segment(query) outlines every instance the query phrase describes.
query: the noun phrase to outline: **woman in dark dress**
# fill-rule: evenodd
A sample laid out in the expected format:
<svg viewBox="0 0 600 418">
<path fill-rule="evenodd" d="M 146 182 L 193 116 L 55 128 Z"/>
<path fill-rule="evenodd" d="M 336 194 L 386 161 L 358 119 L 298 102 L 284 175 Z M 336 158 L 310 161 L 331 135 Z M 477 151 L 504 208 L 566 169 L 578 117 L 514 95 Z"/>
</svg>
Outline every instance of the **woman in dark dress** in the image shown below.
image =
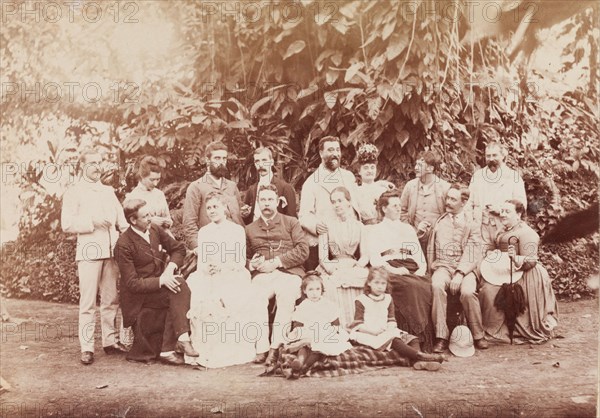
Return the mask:
<svg viewBox="0 0 600 418">
<path fill-rule="evenodd" d="M 430 351 L 433 339 L 433 329 L 431 321 L 432 294 L 430 277 L 426 276 L 427 264 L 415 230 L 411 225 L 400 221 L 400 194 L 396 190 L 383 193 L 378 202 L 378 207 L 383 218 L 381 222 L 372 227 L 372 236 L 377 238 L 370 241 L 370 264 L 375 267 L 383 267 L 390 273 L 390 286 L 389 290 L 393 298 L 396 311 L 396 318 L 399 328 L 418 337 L 422 345 L 423 350 Z"/>
</svg>

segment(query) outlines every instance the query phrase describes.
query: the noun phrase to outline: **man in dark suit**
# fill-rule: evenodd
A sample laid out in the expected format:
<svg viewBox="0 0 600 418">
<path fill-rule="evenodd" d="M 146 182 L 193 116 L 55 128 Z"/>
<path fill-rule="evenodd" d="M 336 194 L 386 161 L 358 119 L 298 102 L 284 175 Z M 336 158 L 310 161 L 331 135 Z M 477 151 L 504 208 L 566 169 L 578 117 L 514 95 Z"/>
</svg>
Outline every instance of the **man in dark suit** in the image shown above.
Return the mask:
<svg viewBox="0 0 600 418">
<path fill-rule="evenodd" d="M 121 275 L 120 285 L 121 305 L 125 327 L 132 326 L 134 337 L 133 344 L 127 356 L 127 360 L 148 362 L 160 356 L 162 362 L 177 365 L 184 364 L 183 353 L 196 358 L 198 354 L 192 347 L 189 336 L 189 322 L 186 317 L 190 304 L 190 291 L 186 282 L 174 272 L 182 265 L 185 254 L 185 245 L 173 239 L 163 228 L 151 224 L 151 217 L 145 201 L 140 199 L 130 199 L 124 203 L 124 213 L 131 226 L 119 238 L 116 244 L 115 256 Z M 167 265 L 166 256 L 170 257 Z"/>
<path fill-rule="evenodd" d="M 257 293 L 267 300 L 275 296 L 277 305 L 270 347 L 268 339 L 269 332 L 266 324 L 261 324 L 262 330 L 256 349 L 258 354 L 254 361 L 258 363 L 266 360 L 267 365 L 273 361 L 278 348 L 285 340 L 287 330 L 291 324 L 291 320 L 296 300 L 301 296 L 301 277 L 304 273 L 303 264 L 308 257 L 309 247 L 307 238 L 299 222 L 296 218 L 278 213 L 277 208 L 278 196 L 276 185 L 271 184 L 259 187 L 258 196 L 258 202 L 261 213 L 260 218 L 246 227 L 248 268 L 253 276 L 252 283 L 257 289 Z"/>
<path fill-rule="evenodd" d="M 296 195 L 293 187 L 278 176 L 273 173 L 274 160 L 270 149 L 265 147 L 259 147 L 254 152 L 254 163 L 259 176 L 258 182 L 250 186 L 245 195 L 244 203 L 251 207 L 250 213 L 244 219 L 247 225 L 260 218 L 261 213 L 257 201 L 257 191 L 260 186 L 271 184 L 275 185 L 279 196 L 277 204 L 277 211 L 282 214 L 290 216 L 297 217 L 297 208 Z"/>
</svg>

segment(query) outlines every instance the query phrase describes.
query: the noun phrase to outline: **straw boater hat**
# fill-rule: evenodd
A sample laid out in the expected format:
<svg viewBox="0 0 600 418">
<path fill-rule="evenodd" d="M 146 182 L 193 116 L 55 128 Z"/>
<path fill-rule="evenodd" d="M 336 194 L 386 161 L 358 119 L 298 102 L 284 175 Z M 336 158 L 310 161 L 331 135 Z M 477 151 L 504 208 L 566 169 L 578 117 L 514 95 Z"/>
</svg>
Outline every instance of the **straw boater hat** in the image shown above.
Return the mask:
<svg viewBox="0 0 600 418">
<path fill-rule="evenodd" d="M 473 356 L 475 352 L 474 343 L 473 337 L 468 327 L 463 325 L 455 327 L 450 336 L 449 349 L 451 353 L 458 357 L 468 357 Z"/>
<path fill-rule="evenodd" d="M 511 262 L 507 254 L 509 253 L 496 250 L 487 254 L 487 255 L 482 261 L 480 267 L 480 273 L 484 280 L 491 284 L 499 286 L 506 283 L 510 283 L 511 280 L 510 275 Z M 515 283 L 522 277 L 524 271 L 516 270 L 513 265 L 512 278 L 512 282 Z"/>
</svg>

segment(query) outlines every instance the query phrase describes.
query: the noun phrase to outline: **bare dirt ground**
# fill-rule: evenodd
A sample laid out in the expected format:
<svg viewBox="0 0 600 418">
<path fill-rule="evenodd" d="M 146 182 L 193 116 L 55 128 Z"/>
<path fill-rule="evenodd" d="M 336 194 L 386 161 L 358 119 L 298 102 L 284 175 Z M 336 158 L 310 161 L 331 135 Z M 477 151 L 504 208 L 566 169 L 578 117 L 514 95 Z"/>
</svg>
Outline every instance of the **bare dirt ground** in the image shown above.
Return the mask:
<svg viewBox="0 0 600 418">
<path fill-rule="evenodd" d="M 384 417 L 391 416 L 424 417 L 596 417 L 598 381 L 598 299 L 560 304 L 559 338 L 539 346 L 520 346 L 498 345 L 467 359 L 452 357 L 439 372 L 426 372 L 397 367 L 337 378 L 304 378 L 293 382 L 277 377 L 257 377 L 263 366 L 247 365 L 204 371 L 158 364 L 150 365 L 132 364 L 117 356 L 106 356 L 97 344 L 95 363 L 89 367 L 79 364 L 79 347 L 77 339 L 77 306 L 34 301 L 5 300 L 12 322 L 2 324 L 0 351 L 0 373 L 12 388 L 0 397 L 0 417 L 70 416 L 77 417 L 113 416 L 118 417 L 208 416 L 217 417 L 328 417 L 347 416 Z"/>
</svg>

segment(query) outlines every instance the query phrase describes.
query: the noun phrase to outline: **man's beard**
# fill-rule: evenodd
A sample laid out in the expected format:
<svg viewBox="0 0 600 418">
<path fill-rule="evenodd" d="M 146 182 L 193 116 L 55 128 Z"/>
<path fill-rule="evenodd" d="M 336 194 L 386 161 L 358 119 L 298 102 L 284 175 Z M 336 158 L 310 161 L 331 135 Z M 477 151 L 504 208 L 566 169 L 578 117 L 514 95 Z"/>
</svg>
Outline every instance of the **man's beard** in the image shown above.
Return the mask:
<svg viewBox="0 0 600 418">
<path fill-rule="evenodd" d="M 326 168 L 331 171 L 333 171 L 339 167 L 339 159 L 336 157 L 328 157 L 330 158 L 326 159 L 324 163 Z"/>
<path fill-rule="evenodd" d="M 223 178 L 221 177 L 226 177 L 229 173 L 226 165 L 218 165 L 210 164 L 209 167 L 210 174 L 214 177 L 218 179 Z"/>
<path fill-rule="evenodd" d="M 495 160 L 490 160 L 492 161 L 487 162 L 487 167 L 493 171 L 497 170 L 500 164 L 499 162 Z"/>
</svg>

